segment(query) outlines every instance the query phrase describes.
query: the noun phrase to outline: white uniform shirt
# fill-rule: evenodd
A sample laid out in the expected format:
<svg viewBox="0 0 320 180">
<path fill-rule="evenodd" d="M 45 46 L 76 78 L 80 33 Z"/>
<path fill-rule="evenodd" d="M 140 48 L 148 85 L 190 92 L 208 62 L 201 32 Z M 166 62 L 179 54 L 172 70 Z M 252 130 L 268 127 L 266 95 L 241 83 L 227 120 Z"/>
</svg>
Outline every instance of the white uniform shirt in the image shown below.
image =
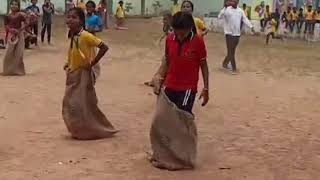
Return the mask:
<svg viewBox="0 0 320 180">
<path fill-rule="evenodd" d="M 240 36 L 241 34 L 241 22 L 242 22 L 251 28 L 253 28 L 253 26 L 249 20 L 246 16 L 243 10 L 238 7 L 236 9 L 230 6 L 226 8 L 224 8 L 222 9 L 218 17 L 219 19 L 223 19 L 224 21 L 224 33 L 227 35 L 236 36 Z"/>
</svg>

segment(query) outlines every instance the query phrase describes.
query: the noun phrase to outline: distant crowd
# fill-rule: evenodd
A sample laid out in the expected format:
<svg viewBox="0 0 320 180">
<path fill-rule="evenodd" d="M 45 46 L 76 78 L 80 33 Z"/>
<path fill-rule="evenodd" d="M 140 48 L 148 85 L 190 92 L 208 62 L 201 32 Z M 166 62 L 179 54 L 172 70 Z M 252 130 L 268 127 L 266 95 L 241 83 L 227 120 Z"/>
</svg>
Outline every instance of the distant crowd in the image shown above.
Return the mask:
<svg viewBox="0 0 320 180">
<path fill-rule="evenodd" d="M 42 16 L 40 9 L 38 5 L 38 0 L 31 0 L 31 5 L 24 9 L 21 9 L 20 4 L 21 3 L 17 3 L 17 9 L 18 13 L 11 11 L 16 8 L 10 2 L 10 10 L 9 15 L 5 16 L 4 23 L 5 26 L 4 35 L 0 40 L 0 48 L 5 49 L 10 34 L 18 34 L 14 32 L 17 29 L 21 28 L 23 31 L 25 42 L 25 48 L 28 49 L 33 45 L 38 46 L 38 41 L 39 31 L 40 29 L 40 38 L 42 43 L 44 43 L 46 34 L 47 38 L 47 43 L 51 44 L 53 17 L 57 11 L 53 3 L 49 0 L 45 0 L 41 7 L 42 11 Z M 67 0 L 66 5 L 66 12 L 76 7 L 81 8 L 84 12 L 91 11 L 87 14 L 86 21 L 87 29 L 91 31 L 95 31 L 99 32 L 110 27 L 110 18 L 108 11 L 107 12 L 108 6 L 106 0 L 101 0 L 97 7 L 93 1 L 89 1 L 86 3 L 82 0 L 81 0 L 76 4 L 71 0 Z M 123 27 L 125 16 L 125 12 L 123 6 L 123 1 L 119 1 L 119 6 L 117 7 L 115 16 L 116 20 L 116 29 L 127 29 Z M 20 27 L 24 24 L 23 28 Z M 41 25 L 41 28 L 38 27 Z"/>
<path fill-rule="evenodd" d="M 310 34 L 314 34 L 316 24 L 320 24 L 320 7 L 315 8 L 310 4 L 300 8 L 289 6 L 286 11 L 280 13 L 280 9 L 276 9 L 272 12 L 269 5 L 263 6 L 257 6 L 254 11 L 257 12 L 260 18 L 260 22 L 261 32 L 264 32 L 269 29 L 269 31 L 280 31 L 284 33 L 297 33 L 299 34 L 303 32 L 305 34 L 309 33 Z M 250 18 L 248 9 L 246 4 L 243 4 L 243 9 L 248 18 Z"/>
</svg>

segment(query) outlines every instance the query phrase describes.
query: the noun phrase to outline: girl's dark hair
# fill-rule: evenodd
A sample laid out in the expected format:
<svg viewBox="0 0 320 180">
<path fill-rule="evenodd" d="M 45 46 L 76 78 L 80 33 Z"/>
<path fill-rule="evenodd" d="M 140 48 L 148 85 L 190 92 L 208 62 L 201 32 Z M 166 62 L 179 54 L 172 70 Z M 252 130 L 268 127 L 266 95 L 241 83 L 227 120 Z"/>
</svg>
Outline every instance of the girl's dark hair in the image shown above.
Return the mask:
<svg viewBox="0 0 320 180">
<path fill-rule="evenodd" d="M 191 7 L 192 11 L 194 11 L 194 5 L 191 1 L 187 0 L 183 1 L 183 2 L 181 6 L 181 9 L 185 3 L 189 3 Z"/>
<path fill-rule="evenodd" d="M 74 11 L 78 16 L 80 20 L 82 28 L 85 30 L 85 15 L 84 11 L 80 8 L 78 7 L 74 7 L 76 8 L 72 8 L 67 12 L 69 13 Z M 71 38 L 72 39 L 71 42 L 71 46 L 70 44 L 71 48 L 72 48 L 73 37 L 70 31 L 70 29 L 68 33 L 68 38 Z"/>
<path fill-rule="evenodd" d="M 96 3 L 93 1 L 91 0 L 87 2 L 86 5 L 87 6 L 93 6 L 91 7 L 96 8 Z"/>
<path fill-rule="evenodd" d="M 20 5 L 20 1 L 18 0 L 11 0 L 10 3 L 11 6 L 14 2 L 18 4 L 19 10 L 21 6 Z"/>
<path fill-rule="evenodd" d="M 172 28 L 175 29 L 193 29 L 193 28 L 195 25 L 192 15 L 188 13 L 180 12 L 178 12 L 173 16 L 172 21 Z"/>
<path fill-rule="evenodd" d="M 119 4 L 123 4 L 125 3 L 121 0 L 120 2 L 119 0 Z"/>
<path fill-rule="evenodd" d="M 69 13 L 73 11 L 77 14 L 79 18 L 83 29 L 85 28 L 85 17 L 86 19 L 84 11 L 80 8 L 78 7 L 74 7 L 76 8 L 72 8 L 67 12 Z"/>
</svg>

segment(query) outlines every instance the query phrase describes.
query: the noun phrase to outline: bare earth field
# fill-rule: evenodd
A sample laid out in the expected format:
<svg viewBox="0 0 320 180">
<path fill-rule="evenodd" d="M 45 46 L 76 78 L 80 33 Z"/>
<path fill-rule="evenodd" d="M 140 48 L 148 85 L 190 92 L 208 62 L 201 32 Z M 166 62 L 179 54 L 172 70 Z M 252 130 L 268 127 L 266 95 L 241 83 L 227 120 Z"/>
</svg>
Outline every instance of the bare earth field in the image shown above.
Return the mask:
<svg viewBox="0 0 320 180">
<path fill-rule="evenodd" d="M 157 19 L 131 19 L 128 23 L 129 31 L 121 31 L 109 30 L 99 35 L 109 44 L 111 49 L 102 62 L 102 76 L 98 80 L 96 89 L 98 94 L 100 107 L 120 131 L 114 138 L 95 141 L 77 141 L 70 138 L 61 116 L 61 108 L 65 85 L 65 74 L 62 68 L 66 58 L 67 45 L 65 36 L 66 30 L 62 20 L 54 25 L 54 46 L 42 45 L 37 49 L 25 51 L 25 62 L 28 74 L 23 77 L 0 77 L 0 180 L 316 180 L 320 178 L 320 44 L 311 44 L 301 41 L 273 41 L 271 46 L 265 46 L 263 37 L 243 36 L 236 56 L 241 73 L 235 77 L 218 70 L 225 54 L 224 38 L 222 34 L 209 34 L 206 38 L 210 68 L 211 100 L 207 107 L 202 108 L 199 101 L 195 105 L 199 135 L 198 167 L 193 171 L 169 172 L 153 168 L 146 160 L 146 151 L 149 151 L 149 131 L 156 98 L 150 89 L 144 86 L 143 82 L 150 79 L 159 64 L 164 47 L 156 46 L 154 42 L 161 34 L 161 21 Z M 0 50 L 0 63 L 2 64 L 4 51 Z"/>
</svg>

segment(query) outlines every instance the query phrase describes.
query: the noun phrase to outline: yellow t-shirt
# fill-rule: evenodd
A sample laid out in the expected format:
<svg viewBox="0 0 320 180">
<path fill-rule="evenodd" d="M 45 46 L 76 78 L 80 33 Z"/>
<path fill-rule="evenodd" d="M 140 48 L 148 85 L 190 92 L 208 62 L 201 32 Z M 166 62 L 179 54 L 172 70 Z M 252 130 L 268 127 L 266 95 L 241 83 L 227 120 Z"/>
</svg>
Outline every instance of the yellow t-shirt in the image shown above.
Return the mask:
<svg viewBox="0 0 320 180">
<path fill-rule="evenodd" d="M 315 15 L 315 20 L 320 21 L 320 12 L 316 12 Z"/>
<path fill-rule="evenodd" d="M 305 19 L 311 21 L 309 20 L 313 20 L 313 16 L 314 12 L 313 11 L 309 12 L 307 11 L 305 14 Z"/>
<path fill-rule="evenodd" d="M 173 16 L 174 15 L 178 12 L 181 11 L 181 7 L 178 3 L 177 5 L 173 5 L 171 8 L 171 12 Z"/>
<path fill-rule="evenodd" d="M 69 47 L 68 56 L 68 67 L 69 67 L 71 71 L 73 71 L 81 67 L 82 66 L 87 64 L 94 60 L 94 59 L 96 55 L 96 50 L 95 50 L 99 45 L 103 43 L 102 40 L 101 40 L 92 34 L 86 31 L 82 31 L 79 36 L 73 38 L 72 47 L 71 46 Z M 71 44 L 71 39 L 69 42 L 70 46 Z"/>
<path fill-rule="evenodd" d="M 275 33 L 276 31 L 277 21 L 273 18 L 271 21 L 271 32 Z"/>
<path fill-rule="evenodd" d="M 248 17 L 249 13 L 248 8 L 243 9 L 244 12 L 246 17 Z"/>
<path fill-rule="evenodd" d="M 298 13 L 295 13 L 292 11 L 289 16 L 289 19 L 294 21 L 297 20 L 298 16 Z"/>
<path fill-rule="evenodd" d="M 118 6 L 116 10 L 116 17 L 119 18 L 124 18 L 125 16 L 123 7 L 119 6 Z"/>
<path fill-rule="evenodd" d="M 82 10 L 86 10 L 86 4 L 84 3 L 79 2 L 78 5 L 78 7 L 82 9 Z"/>
<path fill-rule="evenodd" d="M 201 19 L 195 17 L 194 20 L 194 21 L 197 31 L 198 34 L 201 35 L 203 31 L 207 29 L 204 23 Z"/>
<path fill-rule="evenodd" d="M 271 13 L 266 11 L 264 14 L 264 19 L 269 19 L 271 17 Z"/>
</svg>

